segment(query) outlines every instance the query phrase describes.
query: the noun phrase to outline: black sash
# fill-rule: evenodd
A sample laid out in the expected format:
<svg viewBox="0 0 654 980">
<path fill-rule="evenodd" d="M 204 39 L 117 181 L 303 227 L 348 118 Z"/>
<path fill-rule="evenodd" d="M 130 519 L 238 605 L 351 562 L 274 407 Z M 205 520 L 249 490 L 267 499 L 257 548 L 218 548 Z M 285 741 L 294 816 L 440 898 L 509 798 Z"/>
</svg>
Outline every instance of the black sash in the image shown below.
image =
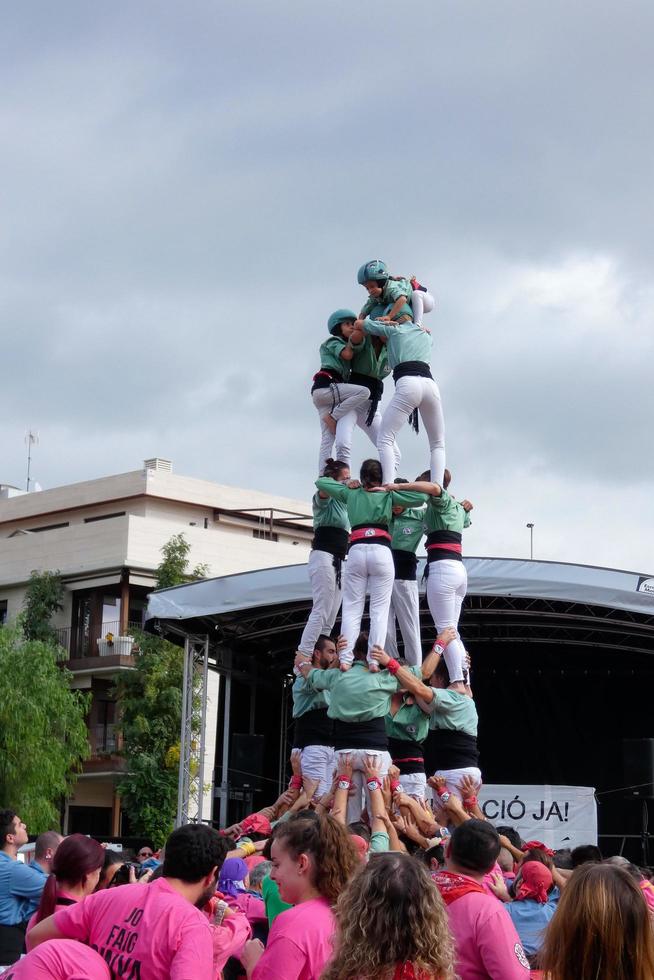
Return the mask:
<svg viewBox="0 0 654 980">
<path fill-rule="evenodd" d="M 388 737 L 386 733 L 384 717 L 362 722 L 345 722 L 338 720 L 334 720 L 334 746 L 336 750 L 350 749 L 367 749 L 377 751 L 388 751 Z"/>
<path fill-rule="evenodd" d="M 399 549 L 392 549 L 392 553 L 395 569 L 395 580 L 417 581 L 417 556 L 412 552 Z"/>
<path fill-rule="evenodd" d="M 425 745 L 425 764 L 430 775 L 438 770 L 457 769 L 478 766 L 479 756 L 477 745 L 477 738 L 464 732 L 445 729 L 430 730 Z"/>
<path fill-rule="evenodd" d="M 431 373 L 430 367 L 427 363 L 420 361 L 406 361 L 396 366 L 393 371 L 393 377 L 395 384 L 401 378 L 407 376 L 416 376 L 434 379 Z"/>
<path fill-rule="evenodd" d="M 303 749 L 310 745 L 334 746 L 334 722 L 327 714 L 327 707 L 309 710 L 294 720 L 295 730 L 293 748 Z"/>
</svg>

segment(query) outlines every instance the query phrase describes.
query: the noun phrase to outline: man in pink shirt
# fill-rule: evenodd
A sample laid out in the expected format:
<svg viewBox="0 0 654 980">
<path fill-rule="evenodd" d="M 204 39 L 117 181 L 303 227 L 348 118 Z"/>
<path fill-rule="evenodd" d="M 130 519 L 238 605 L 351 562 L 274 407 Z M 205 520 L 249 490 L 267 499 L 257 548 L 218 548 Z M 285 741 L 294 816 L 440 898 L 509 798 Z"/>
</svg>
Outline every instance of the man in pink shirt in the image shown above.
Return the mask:
<svg viewBox="0 0 654 980">
<path fill-rule="evenodd" d="M 97 892 L 72 906 L 60 909 L 36 925 L 31 934 L 34 946 L 51 939 L 79 940 L 97 951 L 110 968 L 112 977 L 136 980 L 198 980 L 214 976 L 212 926 L 200 910 L 215 893 L 218 874 L 229 845 L 217 832 L 203 825 L 188 825 L 173 832 L 166 843 L 162 877 L 147 885 L 131 884 Z"/>
<path fill-rule="evenodd" d="M 111 974 L 108 966 L 98 953 L 83 944 L 64 940 L 52 940 L 41 944 L 2 975 L 2 980 L 111 980 Z"/>
<path fill-rule="evenodd" d="M 489 823 L 479 820 L 468 820 L 455 829 L 450 840 L 446 857 L 446 870 L 434 873 L 433 877 L 446 904 L 450 926 L 455 942 L 457 958 L 456 969 L 461 980 L 526 980 L 529 976 L 529 965 L 515 928 L 503 904 L 484 890 L 484 877 L 495 864 L 500 850 L 499 835 Z"/>
</svg>

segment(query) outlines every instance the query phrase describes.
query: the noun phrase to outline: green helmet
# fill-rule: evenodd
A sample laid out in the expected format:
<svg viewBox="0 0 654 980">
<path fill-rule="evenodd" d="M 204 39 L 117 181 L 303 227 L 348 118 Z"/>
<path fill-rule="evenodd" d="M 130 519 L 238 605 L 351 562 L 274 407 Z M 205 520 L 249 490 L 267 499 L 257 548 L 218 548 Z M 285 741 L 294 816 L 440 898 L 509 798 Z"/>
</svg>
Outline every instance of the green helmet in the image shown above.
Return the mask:
<svg viewBox="0 0 654 980">
<path fill-rule="evenodd" d="M 359 285 L 364 285 L 367 281 L 374 280 L 386 280 L 389 275 L 386 263 L 383 260 L 377 259 L 366 262 L 358 271 L 357 278 Z"/>
<path fill-rule="evenodd" d="M 356 321 L 357 315 L 352 310 L 346 309 L 339 309 L 331 314 L 328 320 L 328 329 L 331 334 L 334 334 L 338 326 L 345 321 L 350 320 Z"/>
</svg>

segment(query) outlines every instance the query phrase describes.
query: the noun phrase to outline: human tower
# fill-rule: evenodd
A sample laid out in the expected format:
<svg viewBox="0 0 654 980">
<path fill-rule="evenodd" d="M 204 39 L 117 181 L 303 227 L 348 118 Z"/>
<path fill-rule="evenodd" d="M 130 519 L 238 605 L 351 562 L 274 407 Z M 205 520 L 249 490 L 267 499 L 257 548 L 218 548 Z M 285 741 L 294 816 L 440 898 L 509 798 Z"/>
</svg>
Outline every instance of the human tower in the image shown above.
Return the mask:
<svg viewBox="0 0 654 980">
<path fill-rule="evenodd" d="M 300 697 L 309 662 L 316 668 L 315 655 L 324 638 L 330 638 L 341 604 L 342 611 L 338 658 L 341 673 L 350 671 L 363 642 L 367 644 L 364 666 L 370 674 L 379 673 L 383 650 L 397 663 L 396 622 L 400 627 L 406 663 L 418 673 L 423 661 L 420 625 L 416 551 L 426 534 L 428 604 L 438 635 L 445 638 L 442 652 L 449 688 L 468 686 L 468 658 L 457 627 L 468 583 L 462 557 L 462 532 L 470 523 L 471 502 L 456 500 L 448 491 L 451 475 L 446 468 L 444 419 L 440 392 L 430 368 L 433 340 L 431 331 L 423 325 L 423 316 L 433 310 L 436 302 L 428 289 L 415 279 L 392 275 L 384 261 L 375 258 L 360 267 L 357 278 L 368 294 L 359 315 L 348 309 L 338 309 L 327 319 L 328 336 L 320 346 L 320 366 L 313 378 L 311 395 L 319 417 L 321 437 L 313 510 L 314 536 L 308 566 L 313 605 L 298 647 L 296 693 Z M 400 475 L 402 455 L 397 441 L 407 422 L 426 443 L 425 462 L 429 466 L 413 482 Z M 351 471 L 351 442 L 356 425 L 368 436 L 377 453 L 363 462 L 356 477 Z M 379 409 L 385 379 L 392 373 L 394 395 L 383 412 Z M 476 774 L 476 711 L 473 755 L 462 753 L 469 765 L 439 768 L 473 770 Z M 369 628 L 367 640 L 359 634 L 367 593 L 369 597 Z M 331 781 L 333 762 L 326 756 L 319 792 Z M 295 703 L 297 720 L 304 714 Z"/>
</svg>

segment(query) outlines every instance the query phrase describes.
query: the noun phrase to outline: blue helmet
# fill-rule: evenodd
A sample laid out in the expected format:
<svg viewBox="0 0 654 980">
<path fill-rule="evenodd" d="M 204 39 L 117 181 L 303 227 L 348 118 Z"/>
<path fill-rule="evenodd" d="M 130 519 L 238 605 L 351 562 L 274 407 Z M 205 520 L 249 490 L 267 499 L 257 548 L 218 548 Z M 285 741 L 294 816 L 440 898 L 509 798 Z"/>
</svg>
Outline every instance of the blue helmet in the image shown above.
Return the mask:
<svg viewBox="0 0 654 980">
<path fill-rule="evenodd" d="M 357 316 L 354 312 L 348 309 L 339 309 L 330 315 L 328 322 L 328 329 L 331 334 L 335 333 L 337 327 L 346 320 L 356 320 Z"/>
<path fill-rule="evenodd" d="M 367 281 L 374 280 L 386 280 L 389 275 L 386 263 L 383 260 L 377 259 L 366 262 L 358 271 L 357 278 L 359 285 L 364 285 Z"/>
</svg>

